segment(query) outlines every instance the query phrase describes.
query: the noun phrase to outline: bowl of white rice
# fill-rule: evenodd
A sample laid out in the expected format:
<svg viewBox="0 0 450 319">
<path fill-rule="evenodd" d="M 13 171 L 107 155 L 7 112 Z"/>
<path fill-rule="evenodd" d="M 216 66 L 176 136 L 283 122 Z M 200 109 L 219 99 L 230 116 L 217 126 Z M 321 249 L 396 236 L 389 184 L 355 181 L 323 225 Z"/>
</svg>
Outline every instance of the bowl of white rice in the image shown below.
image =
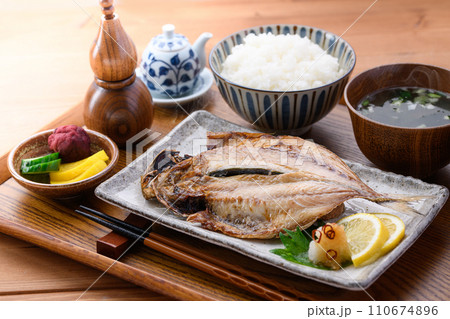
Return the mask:
<svg viewBox="0 0 450 319">
<path fill-rule="evenodd" d="M 221 95 L 230 107 L 240 116 L 258 128 L 265 131 L 288 132 L 301 134 L 307 131 L 311 125 L 327 115 L 340 100 L 345 86 L 356 63 L 356 54 L 348 43 L 333 33 L 313 27 L 298 25 L 266 25 L 241 30 L 221 40 L 212 50 L 209 57 L 209 63 Z"/>
</svg>

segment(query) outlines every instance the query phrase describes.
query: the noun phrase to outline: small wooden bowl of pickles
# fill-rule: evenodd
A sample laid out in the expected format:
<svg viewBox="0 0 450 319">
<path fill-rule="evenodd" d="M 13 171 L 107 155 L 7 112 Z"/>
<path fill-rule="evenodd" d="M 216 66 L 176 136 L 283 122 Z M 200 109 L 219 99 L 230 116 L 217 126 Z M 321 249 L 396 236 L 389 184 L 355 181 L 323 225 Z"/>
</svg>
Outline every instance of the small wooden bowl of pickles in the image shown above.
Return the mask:
<svg viewBox="0 0 450 319">
<path fill-rule="evenodd" d="M 381 168 L 402 174 L 422 178 L 428 177 L 450 163 L 450 70 L 436 66 L 411 63 L 398 63 L 400 64 L 383 65 L 363 72 L 354 77 L 347 85 L 344 91 L 344 96 L 351 118 L 356 141 L 363 154 L 372 162 Z"/>
<path fill-rule="evenodd" d="M 74 197 L 79 195 L 92 189 L 112 175 L 114 168 L 118 162 L 119 152 L 117 145 L 108 137 L 95 131 L 84 129 L 90 139 L 90 154 L 88 158 L 72 163 L 59 162 L 58 154 L 51 150 L 48 144 L 48 138 L 55 130 L 49 130 L 38 133 L 24 140 L 11 151 L 8 158 L 8 168 L 12 176 L 20 185 L 29 190 L 40 195 L 55 199 L 61 199 Z M 50 174 L 55 174 L 55 181 L 50 182 Z M 96 163 L 98 158 L 102 159 L 104 163 Z M 57 171 L 63 167 L 63 171 Z M 90 165 L 91 162 L 96 165 Z"/>
</svg>

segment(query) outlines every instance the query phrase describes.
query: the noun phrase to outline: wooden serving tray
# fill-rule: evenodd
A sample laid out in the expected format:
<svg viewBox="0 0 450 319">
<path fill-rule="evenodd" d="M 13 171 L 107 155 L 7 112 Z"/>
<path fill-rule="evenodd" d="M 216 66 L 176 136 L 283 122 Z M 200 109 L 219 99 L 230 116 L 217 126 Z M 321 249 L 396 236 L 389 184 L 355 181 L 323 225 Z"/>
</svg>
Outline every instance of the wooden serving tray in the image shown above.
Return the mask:
<svg viewBox="0 0 450 319">
<path fill-rule="evenodd" d="M 106 212 L 123 220 L 128 213 L 99 200 L 91 193 L 85 196 L 63 201 L 56 201 L 33 194 L 20 186 L 5 173 L 6 165 L 6 156 L 0 158 L 1 173 L 0 198 L 0 232 L 29 242 L 164 295 L 169 299 L 192 300 L 255 300 L 259 298 L 228 283 L 184 265 L 173 259 L 143 246 L 135 246 L 117 261 L 96 253 L 96 240 L 107 234 L 109 230 L 76 214 L 73 210 L 81 204 Z M 317 300 L 413 300 L 421 299 L 442 300 L 448 299 L 448 283 L 443 282 L 443 274 L 447 272 L 448 254 L 441 251 L 449 241 L 448 228 L 450 224 L 450 216 L 441 212 L 423 236 L 388 270 L 366 291 L 350 291 L 329 286 L 296 276 L 274 267 L 256 261 L 224 248 L 213 245 L 160 226 L 154 227 L 156 232 L 177 240 L 188 246 L 194 246 L 210 254 L 254 271 L 292 288 L 300 299 Z M 325 144 L 332 142 L 336 133 L 340 137 L 334 145 L 337 150 L 330 148 L 341 156 L 355 160 L 363 158 L 352 139 L 347 111 L 339 105 L 325 120 L 320 122 L 313 128 L 314 141 Z M 174 110 L 157 109 L 154 126 L 160 132 L 166 133 L 182 119 L 186 116 Z M 49 128 L 64 124 L 73 124 L 82 125 L 80 106 L 76 106 L 63 117 L 48 125 Z M 215 114 L 241 124 L 232 114 L 215 110 Z M 122 150 L 117 171 L 125 166 L 126 152 Z M 449 212 L 449 202 L 442 211 Z M 437 257 L 440 250 L 442 259 Z M 448 181 L 448 169 L 445 173 Z"/>
</svg>

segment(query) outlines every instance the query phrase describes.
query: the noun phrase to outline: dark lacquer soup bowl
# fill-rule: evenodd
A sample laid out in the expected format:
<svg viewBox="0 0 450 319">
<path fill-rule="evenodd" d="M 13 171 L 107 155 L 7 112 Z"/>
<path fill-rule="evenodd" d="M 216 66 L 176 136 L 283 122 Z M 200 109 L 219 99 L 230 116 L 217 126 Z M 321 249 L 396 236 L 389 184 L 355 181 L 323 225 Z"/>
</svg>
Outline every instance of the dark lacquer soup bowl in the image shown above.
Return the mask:
<svg viewBox="0 0 450 319">
<path fill-rule="evenodd" d="M 426 88 L 443 92 L 448 95 L 450 91 L 450 70 L 432 65 L 405 63 L 379 66 L 361 73 L 354 77 L 347 85 L 344 91 L 344 97 L 351 117 L 355 138 L 360 149 L 367 158 L 382 169 L 393 171 L 402 174 L 422 178 L 429 176 L 450 163 L 450 123 L 438 126 L 416 127 L 403 127 L 385 124 L 371 119 L 358 111 L 358 106 L 365 97 L 373 93 L 387 88 L 408 87 Z"/>
</svg>

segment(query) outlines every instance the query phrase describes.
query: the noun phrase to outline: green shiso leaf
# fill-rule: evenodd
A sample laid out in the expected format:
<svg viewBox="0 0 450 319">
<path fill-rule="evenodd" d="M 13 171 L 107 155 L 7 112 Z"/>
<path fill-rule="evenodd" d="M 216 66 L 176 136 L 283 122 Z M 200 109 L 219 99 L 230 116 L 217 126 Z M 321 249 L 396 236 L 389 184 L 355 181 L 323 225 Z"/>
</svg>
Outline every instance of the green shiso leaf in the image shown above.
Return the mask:
<svg viewBox="0 0 450 319">
<path fill-rule="evenodd" d="M 269 251 L 289 261 L 300 264 L 320 269 L 324 269 L 329 270 L 329 268 L 314 264 L 308 257 L 308 251 L 310 242 L 312 239 L 312 231 L 317 228 L 323 225 L 323 221 L 320 225 L 316 224 L 306 230 L 302 231 L 298 226 L 296 231 L 291 231 L 284 228 L 285 234 L 280 232 L 280 239 L 285 247 L 284 249 L 274 249 Z"/>
<path fill-rule="evenodd" d="M 298 227 L 297 227 L 296 231 L 292 231 L 285 229 L 286 235 L 281 233 L 280 234 L 280 238 L 287 250 L 294 254 L 299 254 L 303 252 L 308 251 L 309 245 L 309 241 Z"/>
</svg>

